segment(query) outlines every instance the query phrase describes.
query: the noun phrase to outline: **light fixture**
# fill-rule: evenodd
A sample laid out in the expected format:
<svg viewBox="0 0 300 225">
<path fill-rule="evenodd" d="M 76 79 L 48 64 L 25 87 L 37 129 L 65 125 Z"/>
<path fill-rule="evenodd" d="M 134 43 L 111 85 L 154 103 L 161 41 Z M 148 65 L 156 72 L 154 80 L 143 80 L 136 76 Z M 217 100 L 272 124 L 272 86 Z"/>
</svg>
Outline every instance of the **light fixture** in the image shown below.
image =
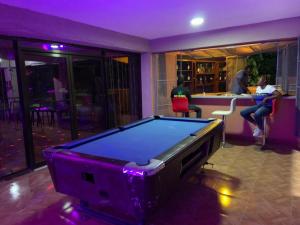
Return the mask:
<svg viewBox="0 0 300 225">
<path fill-rule="evenodd" d="M 58 49 L 59 47 L 60 46 L 56 44 L 52 44 L 49 46 L 53 49 Z"/>
<path fill-rule="evenodd" d="M 194 26 L 199 26 L 204 23 L 204 18 L 200 17 L 195 17 L 197 18 L 193 18 L 190 22 L 191 25 Z"/>
<path fill-rule="evenodd" d="M 50 44 L 43 44 L 42 47 L 45 51 L 57 50 L 61 50 L 65 48 L 66 47 L 62 44 L 54 43 Z"/>
</svg>

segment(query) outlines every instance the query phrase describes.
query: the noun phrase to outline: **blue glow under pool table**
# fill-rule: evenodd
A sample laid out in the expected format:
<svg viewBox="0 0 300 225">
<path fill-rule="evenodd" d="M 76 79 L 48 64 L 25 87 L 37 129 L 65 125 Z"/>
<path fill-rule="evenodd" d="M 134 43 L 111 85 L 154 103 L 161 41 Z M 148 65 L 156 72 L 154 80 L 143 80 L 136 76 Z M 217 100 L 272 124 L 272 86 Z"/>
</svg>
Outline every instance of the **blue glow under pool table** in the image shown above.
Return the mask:
<svg viewBox="0 0 300 225">
<path fill-rule="evenodd" d="M 86 208 L 127 221 L 134 222 L 144 221 L 172 192 L 185 174 L 194 168 L 205 163 L 208 159 L 219 147 L 223 125 L 220 120 L 211 120 L 155 116 L 90 137 L 47 149 L 43 151 L 56 191 L 81 199 L 80 200 Z"/>
</svg>

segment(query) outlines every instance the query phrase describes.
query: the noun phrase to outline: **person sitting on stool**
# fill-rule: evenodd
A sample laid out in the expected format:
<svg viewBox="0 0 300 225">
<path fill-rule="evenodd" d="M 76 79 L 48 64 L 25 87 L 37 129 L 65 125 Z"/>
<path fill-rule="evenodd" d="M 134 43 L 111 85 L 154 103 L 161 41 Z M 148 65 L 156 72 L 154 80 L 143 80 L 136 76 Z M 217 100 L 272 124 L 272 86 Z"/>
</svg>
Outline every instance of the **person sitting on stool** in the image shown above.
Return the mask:
<svg viewBox="0 0 300 225">
<path fill-rule="evenodd" d="M 172 99 L 176 96 L 183 96 L 187 97 L 189 104 L 189 110 L 195 111 L 196 112 L 196 116 L 197 118 L 201 118 L 201 108 L 196 105 L 190 104 L 191 100 L 191 96 L 190 91 L 188 88 L 183 86 L 184 82 L 184 78 L 183 75 L 180 75 L 178 78 L 177 83 L 177 87 L 172 89 L 171 94 L 171 99 Z M 185 115 L 185 117 L 189 117 L 189 112 L 186 112 Z"/>
<path fill-rule="evenodd" d="M 245 109 L 240 112 L 241 116 L 256 126 L 253 132 L 253 137 L 258 137 L 262 135 L 264 127 L 263 126 L 263 118 L 268 115 L 272 112 L 272 100 L 279 97 L 281 94 L 272 86 L 267 84 L 267 75 L 262 75 L 258 82 L 258 86 L 256 90 L 256 94 L 254 97 L 255 102 L 256 100 L 256 105 L 254 106 L 249 107 Z M 254 114 L 253 116 L 251 115 Z"/>
</svg>

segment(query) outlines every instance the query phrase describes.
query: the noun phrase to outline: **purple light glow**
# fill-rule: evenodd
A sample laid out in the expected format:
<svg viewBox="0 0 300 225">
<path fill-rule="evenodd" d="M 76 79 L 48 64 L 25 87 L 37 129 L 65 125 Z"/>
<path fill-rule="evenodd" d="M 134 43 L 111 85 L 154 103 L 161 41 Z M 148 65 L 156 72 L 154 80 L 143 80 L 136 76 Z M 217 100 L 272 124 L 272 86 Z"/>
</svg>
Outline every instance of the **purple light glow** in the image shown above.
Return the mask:
<svg viewBox="0 0 300 225">
<path fill-rule="evenodd" d="M 47 93 L 51 94 L 55 93 L 55 90 L 53 89 L 49 89 L 51 90 L 47 90 Z"/>
<path fill-rule="evenodd" d="M 42 46 L 43 50 L 48 51 L 49 49 L 48 45 L 47 44 L 43 44 Z"/>
<path fill-rule="evenodd" d="M 144 171 L 140 171 L 131 169 L 132 170 L 123 168 L 123 173 L 126 174 L 132 175 L 135 176 L 144 176 L 145 175 Z"/>
<path fill-rule="evenodd" d="M 62 44 L 43 44 L 42 46 L 43 50 L 47 51 L 52 50 L 60 50 L 64 48 L 65 46 Z"/>
<path fill-rule="evenodd" d="M 78 219 L 76 220 L 80 219 L 80 215 L 74 208 L 71 213 L 71 216 L 76 219 Z"/>
</svg>

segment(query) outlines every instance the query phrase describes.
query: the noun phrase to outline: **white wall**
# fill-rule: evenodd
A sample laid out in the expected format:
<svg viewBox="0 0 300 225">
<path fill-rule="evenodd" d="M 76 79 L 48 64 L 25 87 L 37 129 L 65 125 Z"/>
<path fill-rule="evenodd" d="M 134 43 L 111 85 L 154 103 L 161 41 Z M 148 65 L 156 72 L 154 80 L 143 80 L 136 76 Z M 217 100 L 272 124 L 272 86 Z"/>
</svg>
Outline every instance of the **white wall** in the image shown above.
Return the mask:
<svg viewBox="0 0 300 225">
<path fill-rule="evenodd" d="M 257 42 L 281 39 L 291 38 L 295 38 L 300 36 L 300 17 L 296 17 L 298 18 L 293 18 L 275 21 L 230 28 L 223 29 L 206 32 L 194 33 L 195 34 L 182 35 L 151 40 L 150 43 L 150 47 L 152 52 L 160 52 L 180 50 L 211 47 L 244 43 Z"/>
<path fill-rule="evenodd" d="M 152 63 L 152 54 L 150 53 L 145 53 L 141 55 L 141 70 L 142 78 L 141 76 L 142 94 L 142 112 L 143 118 L 153 115 L 153 107 L 154 98 L 153 100 L 154 92 L 153 88 L 154 82 L 153 83 Z"/>
</svg>

